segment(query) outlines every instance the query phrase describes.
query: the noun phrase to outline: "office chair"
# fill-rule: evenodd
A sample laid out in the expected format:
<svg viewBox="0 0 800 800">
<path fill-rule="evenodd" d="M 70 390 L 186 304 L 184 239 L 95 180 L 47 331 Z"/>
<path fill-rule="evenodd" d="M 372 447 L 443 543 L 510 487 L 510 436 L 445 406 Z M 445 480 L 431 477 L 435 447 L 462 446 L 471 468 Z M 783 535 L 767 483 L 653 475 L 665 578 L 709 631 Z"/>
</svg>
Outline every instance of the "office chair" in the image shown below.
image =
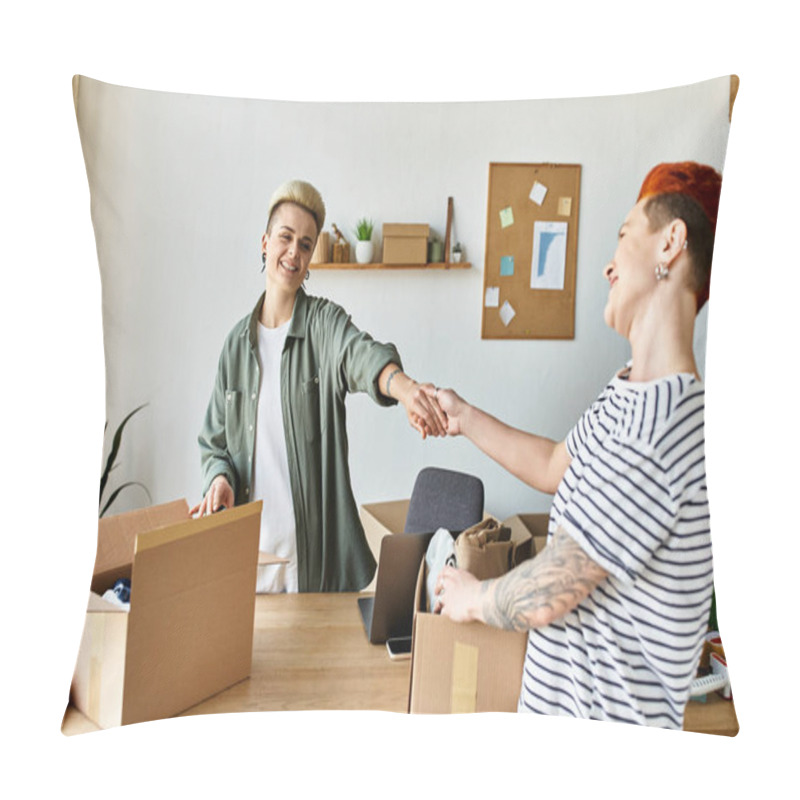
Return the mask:
<svg viewBox="0 0 800 800">
<path fill-rule="evenodd" d="M 476 477 L 468 474 L 435 467 L 426 467 L 421 470 L 416 479 L 410 500 L 404 529 L 404 533 L 419 533 L 435 531 L 439 528 L 445 528 L 456 534 L 482 521 L 484 510 L 484 489 L 482 481 Z"/>
</svg>

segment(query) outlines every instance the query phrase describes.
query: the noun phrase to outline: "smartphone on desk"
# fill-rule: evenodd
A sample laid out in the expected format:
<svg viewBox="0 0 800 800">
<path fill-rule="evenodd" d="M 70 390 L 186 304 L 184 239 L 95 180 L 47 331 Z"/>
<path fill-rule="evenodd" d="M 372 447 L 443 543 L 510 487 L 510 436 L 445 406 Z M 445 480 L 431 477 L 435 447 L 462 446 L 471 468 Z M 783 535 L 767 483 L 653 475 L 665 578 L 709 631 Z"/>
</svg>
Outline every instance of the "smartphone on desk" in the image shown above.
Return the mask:
<svg viewBox="0 0 800 800">
<path fill-rule="evenodd" d="M 411 655 L 411 648 L 412 640 L 410 636 L 408 637 L 401 637 L 389 638 L 386 643 L 387 649 L 390 659 L 397 660 L 408 659 Z"/>
</svg>

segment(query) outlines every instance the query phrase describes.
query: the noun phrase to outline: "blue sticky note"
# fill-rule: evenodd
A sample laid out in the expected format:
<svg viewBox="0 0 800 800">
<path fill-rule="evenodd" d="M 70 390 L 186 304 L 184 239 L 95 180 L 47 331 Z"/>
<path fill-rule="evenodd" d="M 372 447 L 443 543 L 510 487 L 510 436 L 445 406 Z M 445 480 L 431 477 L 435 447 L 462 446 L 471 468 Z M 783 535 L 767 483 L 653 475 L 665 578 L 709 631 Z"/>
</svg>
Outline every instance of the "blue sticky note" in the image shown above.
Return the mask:
<svg viewBox="0 0 800 800">
<path fill-rule="evenodd" d="M 510 276 L 514 274 L 514 256 L 502 256 L 500 266 L 500 276 Z"/>
</svg>

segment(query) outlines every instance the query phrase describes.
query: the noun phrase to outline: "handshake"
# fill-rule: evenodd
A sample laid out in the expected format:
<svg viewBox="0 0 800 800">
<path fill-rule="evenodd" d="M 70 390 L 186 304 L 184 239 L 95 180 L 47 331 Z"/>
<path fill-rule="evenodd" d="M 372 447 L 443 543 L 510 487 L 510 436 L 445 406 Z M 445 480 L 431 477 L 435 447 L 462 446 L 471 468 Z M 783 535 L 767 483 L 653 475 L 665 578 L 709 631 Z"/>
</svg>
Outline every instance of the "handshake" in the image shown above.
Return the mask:
<svg viewBox="0 0 800 800">
<path fill-rule="evenodd" d="M 461 422 L 464 413 L 468 408 L 468 404 L 452 390 L 439 388 L 430 383 L 421 384 L 414 382 L 408 391 L 397 399 L 404 405 L 410 424 L 421 433 L 423 440 L 429 436 L 456 436 L 462 432 Z"/>
</svg>

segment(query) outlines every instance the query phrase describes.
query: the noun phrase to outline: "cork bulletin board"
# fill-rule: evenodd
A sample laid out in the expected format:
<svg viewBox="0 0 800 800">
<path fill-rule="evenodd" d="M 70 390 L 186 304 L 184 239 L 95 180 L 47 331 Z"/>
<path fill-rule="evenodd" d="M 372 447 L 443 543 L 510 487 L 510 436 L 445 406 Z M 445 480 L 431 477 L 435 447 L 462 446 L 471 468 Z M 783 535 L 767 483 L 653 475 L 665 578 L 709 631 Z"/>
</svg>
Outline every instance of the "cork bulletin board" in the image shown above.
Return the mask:
<svg viewBox="0 0 800 800">
<path fill-rule="evenodd" d="M 489 175 L 482 325 L 482 339 L 574 339 L 576 264 L 581 165 L 557 164 L 490 163 Z"/>
</svg>

